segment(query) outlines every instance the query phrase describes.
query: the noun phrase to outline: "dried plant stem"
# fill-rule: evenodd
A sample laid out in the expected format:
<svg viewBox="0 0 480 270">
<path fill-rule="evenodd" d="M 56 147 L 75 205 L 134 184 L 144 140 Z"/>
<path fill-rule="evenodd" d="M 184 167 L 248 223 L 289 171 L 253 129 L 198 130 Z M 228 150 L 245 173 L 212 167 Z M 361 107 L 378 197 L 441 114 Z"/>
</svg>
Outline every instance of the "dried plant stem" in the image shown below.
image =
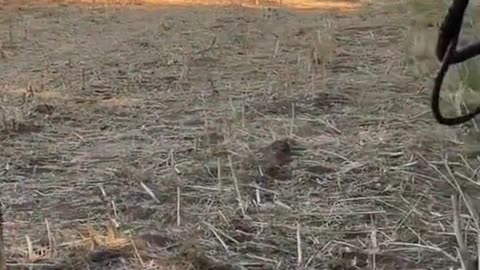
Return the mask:
<svg viewBox="0 0 480 270">
<path fill-rule="evenodd" d="M 243 203 L 241 194 L 238 183 L 238 180 L 236 176 L 232 160 L 231 156 L 229 154 L 228 158 L 229 164 L 231 170 L 232 176 L 232 180 L 233 178 L 236 193 L 237 197 L 238 204 L 241 211 L 243 217 L 247 216 L 246 215 L 246 211 L 245 211 Z"/>
<path fill-rule="evenodd" d="M 6 270 L 6 257 L 5 253 L 4 236 L 4 219 L 3 210 L 3 206 L 0 202 L 0 269 L 2 270 Z"/>
</svg>

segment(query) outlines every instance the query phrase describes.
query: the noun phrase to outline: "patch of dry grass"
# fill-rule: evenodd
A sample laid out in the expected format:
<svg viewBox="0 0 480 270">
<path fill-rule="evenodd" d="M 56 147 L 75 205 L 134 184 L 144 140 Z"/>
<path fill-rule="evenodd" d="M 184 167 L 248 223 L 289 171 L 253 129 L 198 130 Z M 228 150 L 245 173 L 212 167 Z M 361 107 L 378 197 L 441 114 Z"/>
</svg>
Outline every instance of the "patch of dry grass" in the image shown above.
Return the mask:
<svg viewBox="0 0 480 270">
<path fill-rule="evenodd" d="M 408 44 L 407 55 L 412 64 L 410 66 L 417 74 L 420 79 L 425 79 L 429 80 L 437 70 L 439 66 L 438 61 L 435 56 L 434 47 L 431 43 L 437 39 L 437 26 L 439 26 L 448 8 L 447 3 L 435 1 L 422 1 L 410 0 L 404 1 L 407 11 L 412 17 L 409 24 L 408 34 L 407 38 Z M 443 101 L 442 108 L 445 108 L 445 112 L 450 115 L 454 114 L 457 115 L 464 114 L 466 109 L 471 110 L 477 107 L 480 102 L 478 91 L 480 87 L 478 80 L 479 74 L 478 59 L 475 58 L 455 66 L 452 66 L 445 80 L 444 90 L 442 96 Z M 462 35 L 461 44 L 466 44 L 478 40 L 476 33 L 479 29 L 475 20 L 479 11 L 477 2 L 472 2 L 466 13 Z M 478 128 L 476 123 L 474 125 L 478 133 Z"/>
<path fill-rule="evenodd" d="M 37 5 L 26 3 L 21 8 L 0 10 L 0 34 L 5 65 L 0 65 L 2 108 L 16 108 L 24 112 L 23 124 L 37 129 L 2 128 L 0 168 L 2 203 L 5 207 L 5 234 L 9 265 L 42 265 L 51 269 L 215 269 L 442 269 L 459 264 L 455 259 L 451 196 L 461 190 L 475 202 L 477 162 L 456 154 L 456 159 L 445 159 L 443 152 L 459 154 L 457 132 L 438 125 L 429 115 L 429 99 L 413 70 L 405 67 L 405 36 L 410 33 L 405 24 L 405 13 L 395 9 L 392 2 L 379 2 L 351 12 L 278 8 L 253 9 L 239 6 L 179 7 L 127 6 Z M 474 235 L 471 218 L 461 214 L 468 235 Z"/>
</svg>

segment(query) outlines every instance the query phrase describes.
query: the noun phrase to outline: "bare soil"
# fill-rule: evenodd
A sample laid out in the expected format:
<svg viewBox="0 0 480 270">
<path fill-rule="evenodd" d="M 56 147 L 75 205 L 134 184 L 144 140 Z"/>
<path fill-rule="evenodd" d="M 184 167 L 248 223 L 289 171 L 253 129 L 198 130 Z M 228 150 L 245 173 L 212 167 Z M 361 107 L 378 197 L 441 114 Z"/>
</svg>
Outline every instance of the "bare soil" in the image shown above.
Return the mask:
<svg viewBox="0 0 480 270">
<path fill-rule="evenodd" d="M 475 164 L 460 156 L 446 162 L 445 153 L 461 153 L 457 129 L 439 126 L 429 112 L 429 84 L 414 77 L 405 60 L 405 15 L 390 7 L 394 2 L 379 1 L 372 4 L 351 0 L 335 6 L 313 1 L 302 9 L 284 0 L 282 5 L 224 3 L 220 5 L 173 5 L 92 3 L 7 1 L 0 8 L 0 106 L 2 115 L 0 146 L 1 202 L 5 210 L 5 244 L 10 270 L 33 265 L 41 269 L 297 269 L 445 269 L 456 266 L 449 195 L 453 194 L 452 177 L 474 195 L 477 188 L 475 177 Z"/>
</svg>

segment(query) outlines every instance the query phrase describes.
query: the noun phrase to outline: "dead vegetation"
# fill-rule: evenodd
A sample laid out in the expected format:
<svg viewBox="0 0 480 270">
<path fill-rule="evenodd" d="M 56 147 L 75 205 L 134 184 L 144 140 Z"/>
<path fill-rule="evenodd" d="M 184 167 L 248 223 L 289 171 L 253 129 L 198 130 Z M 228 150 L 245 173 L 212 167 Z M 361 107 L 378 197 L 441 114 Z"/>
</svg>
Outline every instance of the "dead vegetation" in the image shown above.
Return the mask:
<svg viewBox="0 0 480 270">
<path fill-rule="evenodd" d="M 405 46 L 412 29 L 404 24 L 407 12 L 391 1 L 377 1 L 375 5 L 349 0 L 355 8 L 343 10 L 299 10 L 284 8 L 288 1 L 274 7 L 247 8 L 234 5 L 176 6 L 52 3 L 18 1 L 0 8 L 0 128 L 0 169 L 7 263 L 12 270 L 33 265 L 41 269 L 432 269 L 459 267 L 455 249 L 461 219 L 466 237 L 477 235 L 476 219 L 452 204 L 451 196 L 460 193 L 471 209 L 478 199 L 478 160 L 463 155 L 460 130 L 438 126 L 429 113 L 428 68 L 419 77 L 417 57 Z"/>
</svg>

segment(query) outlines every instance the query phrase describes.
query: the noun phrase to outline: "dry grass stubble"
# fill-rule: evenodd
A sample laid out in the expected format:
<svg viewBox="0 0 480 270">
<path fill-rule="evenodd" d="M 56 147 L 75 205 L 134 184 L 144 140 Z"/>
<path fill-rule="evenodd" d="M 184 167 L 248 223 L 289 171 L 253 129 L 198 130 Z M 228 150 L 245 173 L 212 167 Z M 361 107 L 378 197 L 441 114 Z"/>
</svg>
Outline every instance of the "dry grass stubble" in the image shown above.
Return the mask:
<svg viewBox="0 0 480 270">
<path fill-rule="evenodd" d="M 15 123 L 39 128 L 25 131 L 15 124 L 1 130 L 2 203 L 5 207 L 7 254 L 11 265 L 33 264 L 64 269 L 158 269 L 337 269 L 376 268 L 380 269 L 443 268 L 456 264 L 450 195 L 456 192 L 452 186 L 476 190 L 476 165 L 470 161 L 444 162 L 442 153 L 456 145 L 456 134 L 438 126 L 428 114 L 428 97 L 418 89 L 418 77 L 404 66 L 404 14 L 387 9 L 389 2 L 350 13 L 229 7 L 146 7 L 84 6 L 57 4 L 47 6 L 25 5 L 16 9 L 0 9 L 3 64 L 0 68 L 0 80 L 4 82 L 1 107 L 20 110 L 24 119 L 13 117 Z M 22 95 L 31 84 L 33 96 L 22 106 Z"/>
</svg>

